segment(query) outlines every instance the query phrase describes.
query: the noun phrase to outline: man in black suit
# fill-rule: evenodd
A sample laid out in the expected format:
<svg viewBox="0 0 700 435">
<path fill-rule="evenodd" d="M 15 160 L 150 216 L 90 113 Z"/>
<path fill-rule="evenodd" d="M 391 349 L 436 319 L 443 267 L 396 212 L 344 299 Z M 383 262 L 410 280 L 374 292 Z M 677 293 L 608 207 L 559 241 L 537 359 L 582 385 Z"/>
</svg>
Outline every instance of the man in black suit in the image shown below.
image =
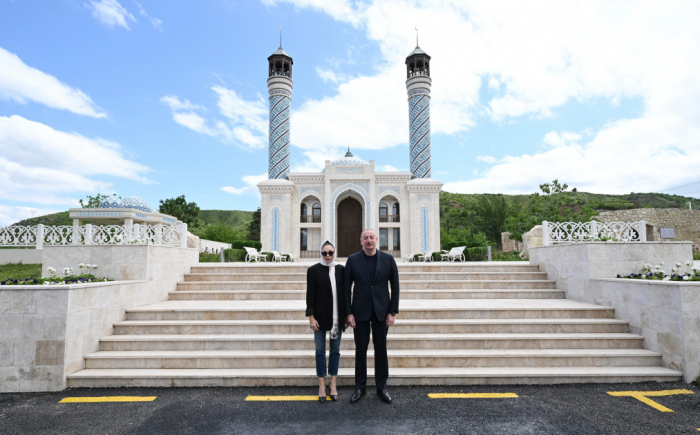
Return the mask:
<svg viewBox="0 0 700 435">
<path fill-rule="evenodd" d="M 399 307 L 399 276 L 397 266 L 393 256 L 377 250 L 377 235 L 372 229 L 365 229 L 361 235 L 362 251 L 349 256 L 345 268 L 345 312 L 347 316 L 347 323 L 354 328 L 354 339 L 356 347 L 355 377 L 356 389 L 351 398 L 350 403 L 357 403 L 366 392 L 367 370 L 367 351 L 371 330 L 375 354 L 375 380 L 378 396 L 387 403 L 393 402 L 386 389 L 386 384 L 388 377 L 388 363 L 386 341 L 388 329 L 394 323 Z M 351 286 L 354 281 L 354 287 L 351 298 Z"/>
</svg>

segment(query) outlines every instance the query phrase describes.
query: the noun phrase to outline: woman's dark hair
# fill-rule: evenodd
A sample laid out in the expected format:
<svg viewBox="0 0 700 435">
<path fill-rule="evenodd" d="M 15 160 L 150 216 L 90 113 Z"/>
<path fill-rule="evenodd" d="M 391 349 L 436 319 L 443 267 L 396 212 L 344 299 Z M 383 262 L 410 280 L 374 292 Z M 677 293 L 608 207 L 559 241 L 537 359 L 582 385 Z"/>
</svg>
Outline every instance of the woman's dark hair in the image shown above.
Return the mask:
<svg viewBox="0 0 700 435">
<path fill-rule="evenodd" d="M 322 251 L 325 246 L 332 246 L 334 248 L 333 244 L 331 242 L 327 241 L 322 245 L 321 249 Z"/>
</svg>

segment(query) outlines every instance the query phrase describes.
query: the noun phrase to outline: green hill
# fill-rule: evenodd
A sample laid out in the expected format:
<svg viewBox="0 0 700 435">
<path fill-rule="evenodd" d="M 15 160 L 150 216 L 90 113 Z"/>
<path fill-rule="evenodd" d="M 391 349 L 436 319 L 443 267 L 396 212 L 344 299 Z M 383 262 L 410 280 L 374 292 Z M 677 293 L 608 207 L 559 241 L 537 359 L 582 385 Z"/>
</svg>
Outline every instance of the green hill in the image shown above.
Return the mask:
<svg viewBox="0 0 700 435">
<path fill-rule="evenodd" d="M 223 223 L 237 229 L 241 229 L 246 228 L 248 224 L 252 219 L 253 211 L 225 210 L 201 210 L 199 216 L 201 223 L 200 225 L 204 227 L 219 223 Z M 12 225 L 36 225 L 40 224 L 49 225 L 72 225 L 72 219 L 69 218 L 69 211 L 56 213 L 27 219 L 18 222 Z"/>
</svg>

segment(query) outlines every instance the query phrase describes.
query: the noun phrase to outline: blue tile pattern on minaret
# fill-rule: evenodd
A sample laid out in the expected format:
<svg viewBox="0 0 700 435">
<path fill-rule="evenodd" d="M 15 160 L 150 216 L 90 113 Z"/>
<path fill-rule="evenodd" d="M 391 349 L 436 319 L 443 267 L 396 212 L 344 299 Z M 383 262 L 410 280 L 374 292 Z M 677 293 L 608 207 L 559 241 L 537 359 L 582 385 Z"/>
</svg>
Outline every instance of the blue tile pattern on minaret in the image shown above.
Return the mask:
<svg viewBox="0 0 700 435">
<path fill-rule="evenodd" d="M 269 132 L 269 179 L 286 179 L 290 169 L 290 106 L 291 100 L 289 97 L 281 95 L 272 95 L 270 99 Z"/>
<path fill-rule="evenodd" d="M 430 97 L 424 94 L 417 94 L 410 97 L 409 102 L 410 145 L 410 170 L 414 178 L 431 178 L 431 150 L 430 127 Z"/>
</svg>

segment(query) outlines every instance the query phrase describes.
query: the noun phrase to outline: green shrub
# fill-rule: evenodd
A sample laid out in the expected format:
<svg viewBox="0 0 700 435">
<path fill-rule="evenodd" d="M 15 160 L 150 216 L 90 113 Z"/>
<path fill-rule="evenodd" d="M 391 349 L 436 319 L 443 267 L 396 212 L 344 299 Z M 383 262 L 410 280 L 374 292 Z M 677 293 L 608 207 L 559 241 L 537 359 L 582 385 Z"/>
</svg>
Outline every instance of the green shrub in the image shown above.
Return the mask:
<svg viewBox="0 0 700 435">
<path fill-rule="evenodd" d="M 432 253 L 433 259 L 433 261 L 441 261 L 441 252 L 434 252 Z"/>
<path fill-rule="evenodd" d="M 494 251 L 492 254 L 492 261 L 526 261 L 525 259 L 521 258 L 519 252 L 513 252 Z"/>
<path fill-rule="evenodd" d="M 224 251 L 225 257 L 225 262 L 238 262 L 245 261 L 245 259 L 247 252 L 245 249 L 227 249 Z"/>
<path fill-rule="evenodd" d="M 246 247 L 256 248 L 254 249 L 259 250 L 263 247 L 262 246 L 261 242 L 255 241 L 234 241 L 230 244 L 232 244 L 232 249 L 243 249 Z"/>
<path fill-rule="evenodd" d="M 267 262 L 271 262 L 273 260 L 274 256 L 274 254 L 270 252 L 261 252 L 259 253 L 266 256 L 266 260 Z"/>
<path fill-rule="evenodd" d="M 199 255 L 199 262 L 220 262 L 220 253 L 216 253 L 200 252 Z"/>
<path fill-rule="evenodd" d="M 465 258 L 466 256 L 466 261 L 486 261 L 488 255 L 487 248 L 483 247 L 475 247 L 471 248 L 466 248 L 464 252 Z"/>
<path fill-rule="evenodd" d="M 693 260 L 696 261 L 700 261 L 700 251 L 694 249 L 693 252 Z"/>
</svg>

